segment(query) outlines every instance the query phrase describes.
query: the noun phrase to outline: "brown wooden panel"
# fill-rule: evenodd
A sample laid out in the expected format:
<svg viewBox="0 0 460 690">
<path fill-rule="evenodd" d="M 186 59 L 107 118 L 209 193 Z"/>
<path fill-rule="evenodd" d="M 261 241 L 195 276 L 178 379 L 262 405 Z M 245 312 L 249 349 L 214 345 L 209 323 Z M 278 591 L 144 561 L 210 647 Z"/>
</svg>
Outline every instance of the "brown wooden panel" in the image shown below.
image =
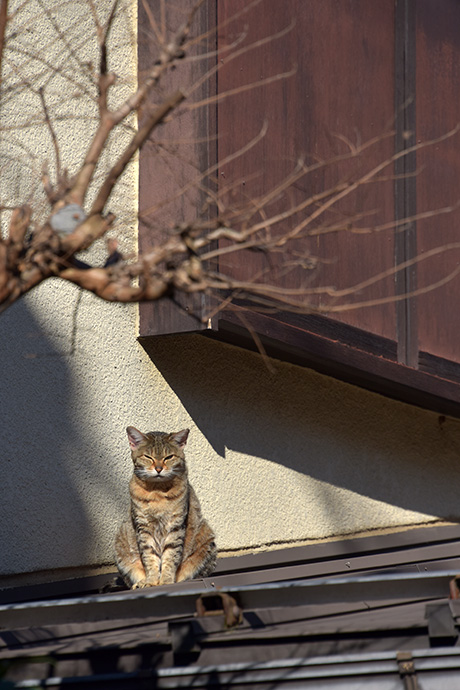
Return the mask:
<svg viewBox="0 0 460 690">
<path fill-rule="evenodd" d="M 456 0 L 417 0 L 416 7 L 417 35 L 416 51 L 417 61 L 416 83 L 417 141 L 424 141 L 443 135 L 460 122 L 460 103 L 458 94 L 460 81 L 460 3 Z M 460 363 L 460 320 L 457 315 L 460 292 L 460 274 L 444 285 L 417 298 L 420 350 Z M 445 141 L 420 151 L 417 156 L 418 168 L 423 169 L 417 177 L 417 189 L 418 211 L 427 211 L 452 205 L 460 199 L 460 134 Z M 447 245 L 457 245 L 418 265 L 418 288 L 433 286 L 460 268 L 460 209 L 450 214 L 435 216 L 417 223 L 417 247 L 419 255 Z"/>
<path fill-rule="evenodd" d="M 176 120 L 161 131 L 162 146 L 145 147 L 140 159 L 140 248 L 144 248 L 178 222 L 194 216 L 201 199 L 198 191 L 176 199 L 176 192 L 200 170 L 220 159 L 217 184 L 229 207 L 249 201 L 277 185 L 303 157 L 310 165 L 344 153 L 375 136 L 376 142 L 365 156 L 317 168 L 295 184 L 287 196 L 274 200 L 266 212 L 276 213 L 286 201 L 296 204 L 345 180 L 351 181 L 404 147 L 441 135 L 460 122 L 457 92 L 460 81 L 460 2 L 452 0 L 317 0 L 264 0 L 254 7 L 245 0 L 210 0 L 202 6 L 198 20 L 203 31 L 218 25 L 219 69 L 217 79 L 194 97 L 244 88 L 210 108 Z M 212 336 L 254 348 L 253 331 L 243 328 L 248 324 L 262 336 L 271 353 L 446 414 L 459 415 L 460 325 L 455 309 L 460 288 L 460 275 L 433 291 L 395 302 L 395 298 L 418 289 L 429 288 L 460 268 L 460 248 L 451 248 L 333 303 L 322 296 L 312 306 L 329 309 L 328 316 L 244 313 L 244 321 L 239 320 L 238 311 L 217 313 L 212 319 Z M 393 221 L 455 203 L 460 196 L 460 136 L 421 150 L 382 171 L 380 182 L 361 186 L 358 192 L 333 205 L 307 227 L 313 231 L 289 252 L 268 258 L 261 253 L 227 254 L 216 267 L 236 278 L 248 279 L 262 272 L 287 287 L 331 285 L 340 289 L 361 283 L 398 264 L 458 241 L 460 211 L 411 222 L 395 233 Z M 167 301 L 141 307 L 141 336 L 200 329 L 201 323 L 188 315 L 192 311 L 205 320 L 211 309 L 207 301 L 199 298 L 178 305 Z M 319 261 L 314 271 L 306 265 L 280 274 L 282 262 L 305 250 Z M 146 66 L 155 47 L 145 32 L 146 19 L 140 2 L 140 67 Z M 180 22 L 190 3 L 186 0 L 167 4 L 169 25 Z M 269 124 L 265 138 L 243 155 L 225 160 L 258 135 L 265 120 Z M 185 79 L 188 84 L 203 73 L 204 63 L 185 63 Z M 306 218 L 302 211 L 271 231 L 285 232 Z M 332 307 L 369 300 L 377 302 L 372 307 L 335 311 Z M 179 158 L 164 151 L 179 140 L 189 142 Z M 235 60 L 226 47 L 235 44 L 236 50 L 260 42 Z M 373 228 L 386 224 L 387 231 L 358 233 L 349 228 Z M 296 68 L 290 78 L 277 77 Z M 328 224 L 342 228 L 330 234 Z M 394 128 L 397 139 L 384 134 Z"/>
<path fill-rule="evenodd" d="M 139 171 L 139 248 L 141 252 L 167 236 L 171 229 L 180 224 L 197 218 L 197 210 L 202 206 L 203 198 L 200 186 L 199 173 L 208 169 L 215 153 L 211 135 L 209 144 L 205 143 L 211 131 L 214 135 L 213 108 L 201 108 L 191 113 L 182 113 L 160 128 L 140 152 Z M 204 299 L 200 296 L 178 297 L 140 305 L 140 335 L 144 336 L 175 332 L 200 330 L 203 326 L 200 321 L 204 307 Z M 212 66 L 208 60 L 189 62 L 185 61 L 168 77 L 160 82 L 160 88 L 155 91 L 152 99 L 155 104 L 179 87 L 190 88 Z M 152 65 L 159 51 L 159 47 L 145 11 L 144 2 L 139 2 L 139 39 L 138 52 L 140 79 L 144 76 L 146 68 Z M 176 0 L 172 3 L 165 3 L 166 11 L 165 21 L 169 31 L 173 31 L 183 24 L 191 8 L 189 0 Z M 215 24 L 214 0 L 210 0 L 197 12 L 193 25 L 193 32 L 205 35 Z M 189 101 L 199 101 L 207 97 L 210 91 L 216 90 L 212 79 L 207 81 L 190 96 Z M 154 0 L 149 0 L 150 11 L 159 20 L 159 4 Z M 204 53 L 215 45 L 208 46 L 206 41 L 202 41 L 195 49 Z M 211 32 L 209 40 L 213 41 Z"/>
<path fill-rule="evenodd" d="M 342 136 L 355 145 L 384 134 L 394 123 L 394 1 L 386 0 L 376 3 L 365 0 L 324 0 L 314 3 L 297 0 L 266 0 L 236 22 L 227 24 L 218 32 L 221 47 L 234 41 L 245 24 L 248 28 L 247 44 L 275 34 L 295 20 L 293 28 L 284 38 L 275 40 L 227 64 L 225 54 L 218 80 L 219 92 L 262 80 L 297 67 L 296 75 L 244 93 L 220 103 L 218 110 L 220 160 L 243 146 L 258 133 L 265 119 L 270 127 L 263 141 L 249 153 L 220 168 L 220 185 L 232 185 L 232 195 L 237 200 L 271 188 L 292 169 L 301 154 L 307 161 L 328 160 L 349 150 Z M 300 269 L 283 276 L 284 284 L 297 287 L 308 281 L 311 286 L 326 285 L 347 288 L 370 278 L 394 265 L 394 242 L 392 229 L 385 233 L 355 234 L 347 230 L 351 218 L 360 213 L 369 213 L 357 224 L 370 228 L 393 219 L 393 180 L 376 184 L 368 184 L 321 216 L 322 226 L 341 223 L 341 230 L 333 234 L 322 234 L 318 222 L 312 224 L 313 235 L 295 249 L 304 249 L 307 241 L 311 255 L 320 259 L 317 270 Z M 347 179 L 355 179 L 366 170 L 392 155 L 394 141 L 389 138 L 379 142 L 364 159 L 322 167 L 297 184 L 290 198 L 297 202 Z M 396 326 L 394 302 L 382 306 L 336 313 L 331 310 L 329 315 L 377 334 L 395 339 Z M 222 269 L 242 278 L 273 267 L 275 272 L 280 263 L 272 256 L 270 265 L 262 256 L 252 254 L 239 261 L 221 263 Z M 394 293 L 394 281 L 392 277 L 343 299 L 341 303 L 391 298 Z M 223 0 L 218 3 L 219 23 L 223 23 L 247 4 L 244 0 Z M 291 227 L 300 220 L 299 216 L 291 221 Z M 391 176 L 392 166 L 383 172 Z M 324 308 L 324 299 L 317 305 Z"/>
</svg>

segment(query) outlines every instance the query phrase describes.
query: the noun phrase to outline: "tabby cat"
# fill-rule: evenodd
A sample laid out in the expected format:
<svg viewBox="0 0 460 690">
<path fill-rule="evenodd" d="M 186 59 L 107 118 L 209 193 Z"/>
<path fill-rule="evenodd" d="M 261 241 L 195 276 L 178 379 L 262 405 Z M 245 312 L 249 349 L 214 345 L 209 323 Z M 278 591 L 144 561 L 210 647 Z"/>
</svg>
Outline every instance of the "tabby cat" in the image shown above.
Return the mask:
<svg viewBox="0 0 460 690">
<path fill-rule="evenodd" d="M 149 432 L 145 434 L 130 425 L 127 431 L 135 471 L 130 482 L 131 514 L 118 530 L 115 546 L 117 567 L 125 582 L 133 589 L 172 583 L 209 575 L 214 570 L 216 562 L 216 549 L 214 533 L 202 515 L 199 501 L 187 477 L 184 449 L 189 433 L 189 428 L 175 433 Z"/>
</svg>

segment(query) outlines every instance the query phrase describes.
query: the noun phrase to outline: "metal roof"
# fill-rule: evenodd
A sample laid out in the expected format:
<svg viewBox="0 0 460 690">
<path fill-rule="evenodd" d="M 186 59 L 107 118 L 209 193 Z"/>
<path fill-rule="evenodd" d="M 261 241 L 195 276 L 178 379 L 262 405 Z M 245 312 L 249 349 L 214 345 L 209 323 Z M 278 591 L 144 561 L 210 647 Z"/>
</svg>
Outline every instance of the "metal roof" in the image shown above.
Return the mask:
<svg viewBox="0 0 460 690">
<path fill-rule="evenodd" d="M 221 560 L 215 577 L 145 590 L 97 592 L 106 577 L 90 578 L 0 591 L 0 677 L 12 687 L 104 687 L 111 688 L 230 687 L 291 688 L 300 687 L 341 688 L 415 688 L 420 680 L 422 690 L 460 688 L 460 648 L 458 644 L 460 613 L 456 575 L 460 570 L 460 526 L 411 530 L 397 534 L 334 542 Z"/>
</svg>

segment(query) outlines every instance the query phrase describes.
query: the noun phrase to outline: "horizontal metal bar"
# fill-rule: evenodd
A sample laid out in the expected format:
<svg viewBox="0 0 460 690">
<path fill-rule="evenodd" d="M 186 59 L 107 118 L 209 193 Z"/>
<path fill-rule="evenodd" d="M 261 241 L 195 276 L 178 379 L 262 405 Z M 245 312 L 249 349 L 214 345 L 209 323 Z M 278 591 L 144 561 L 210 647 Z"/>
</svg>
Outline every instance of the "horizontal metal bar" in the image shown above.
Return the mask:
<svg viewBox="0 0 460 690">
<path fill-rule="evenodd" d="M 288 659 L 257 663 L 236 663 L 204 666 L 180 667 L 147 670 L 137 673 L 101 674 L 97 676 L 86 676 L 71 678 L 52 678 L 41 680 L 29 680 L 16 683 L 15 688 L 54 687 L 89 684 L 94 685 L 128 681 L 147 681 L 149 677 L 155 680 L 155 688 L 201 687 L 210 687 L 209 683 L 210 679 L 227 687 L 233 685 L 244 686 L 261 683 L 277 683 L 277 687 L 282 687 L 284 681 L 290 684 L 294 681 L 305 681 L 330 680 L 355 677 L 363 679 L 372 677 L 373 687 L 381 687 L 379 679 L 391 677 L 393 689 L 395 680 L 399 681 L 398 652 L 389 652 Z M 417 650 L 412 653 L 415 673 L 420 674 L 433 672 L 456 671 L 454 682 L 458 679 L 458 669 L 460 669 L 460 648 L 451 648 L 447 650 Z M 439 675 L 438 680 L 433 686 L 443 690 L 456 686 L 445 685 L 446 675 Z"/>
<path fill-rule="evenodd" d="M 448 598 L 449 583 L 457 572 L 443 571 L 431 573 L 396 573 L 338 578 L 300 580 L 233 587 L 223 587 L 220 591 L 236 595 L 243 610 L 258 608 L 273 608 L 312 604 L 328 604 L 342 602 L 388 600 L 414 600 L 424 598 Z M 76 622 L 85 622 L 131 618 L 147 618 L 155 620 L 194 614 L 197 596 L 211 592 L 202 582 L 189 582 L 171 586 L 67 599 L 0 605 L 0 629 L 5 629 Z"/>
<path fill-rule="evenodd" d="M 250 572 L 223 574 L 215 577 L 220 586 L 237 586 L 243 584 L 258 584 L 266 582 L 283 581 L 290 579 L 295 579 L 325 577 L 345 577 L 350 573 L 361 574 L 368 572 L 385 571 L 390 567 L 402 571 L 412 572 L 453 569 L 460 573 L 459 543 L 444 550 L 443 555 L 442 566 L 436 561 L 424 562 L 420 559 L 415 558 L 412 562 L 407 555 L 383 554 L 350 557 L 324 562 L 282 566 L 265 570 L 255 570 Z"/>
<path fill-rule="evenodd" d="M 232 573 L 240 573 L 244 570 L 249 571 L 282 567 L 286 564 L 296 565 L 309 564 L 326 564 L 330 561 L 343 562 L 377 555 L 387 559 L 384 565 L 438 559 L 435 550 L 439 548 L 441 553 L 457 556 L 459 552 L 460 532 L 460 525 L 448 525 L 411 528 L 388 534 L 358 537 L 297 547 L 292 547 L 245 555 L 225 557 L 218 560 L 216 575 Z"/>
</svg>

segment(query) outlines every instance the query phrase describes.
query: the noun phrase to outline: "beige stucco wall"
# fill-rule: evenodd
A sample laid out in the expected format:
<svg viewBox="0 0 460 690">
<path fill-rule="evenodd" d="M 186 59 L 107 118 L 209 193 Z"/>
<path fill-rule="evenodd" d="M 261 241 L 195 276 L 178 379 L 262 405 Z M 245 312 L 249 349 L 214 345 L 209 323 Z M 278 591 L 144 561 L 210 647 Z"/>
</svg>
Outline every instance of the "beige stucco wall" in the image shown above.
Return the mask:
<svg viewBox="0 0 460 690">
<path fill-rule="evenodd" d="M 421 523 L 439 518 L 458 520 L 460 424 L 449 418 L 441 428 L 436 414 L 410 407 L 292 365 L 275 362 L 275 372 L 270 374 L 260 356 L 210 341 L 201 336 L 165 337 L 150 343 L 148 353 L 136 342 L 134 311 L 84 297 L 76 321 L 41 319 L 24 303 L 2 316 L 2 421 L 0 433 L 2 454 L 1 567 L 2 574 L 111 563 L 114 530 L 127 509 L 127 485 L 131 466 L 124 428 L 129 423 L 143 430 L 192 428 L 187 449 L 191 478 L 217 534 L 220 551 L 230 554 L 296 544 L 369 530 Z M 72 302 L 55 292 L 56 311 L 71 309 Z M 76 339 L 71 352 L 72 330 Z"/>
<path fill-rule="evenodd" d="M 0 316 L 0 449 L 1 471 L 0 532 L 0 577 L 40 571 L 45 578 L 111 563 L 114 532 L 128 508 L 127 485 L 131 470 L 125 427 L 130 423 L 143 430 L 192 428 L 187 448 L 191 478 L 216 533 L 221 552 L 233 554 L 251 550 L 274 548 L 355 533 L 460 518 L 458 491 L 460 484 L 460 422 L 448 419 L 441 427 L 436 414 L 404 405 L 290 364 L 275 362 L 272 373 L 259 356 L 197 336 L 163 337 L 143 347 L 137 341 L 137 307 L 107 304 L 62 282 L 53 279 Z M 135 209 L 136 167 L 130 168 L 123 191 L 111 203 L 122 221 L 116 231 L 126 252 L 134 245 L 136 228 L 132 220 Z M 74 121 L 71 137 L 61 128 L 70 161 L 76 161 L 88 138 L 91 123 Z M 39 157 L 53 157 L 49 141 L 45 146 L 43 126 L 21 130 L 20 139 Z M 23 165 L 10 164 L 8 182 L 15 181 L 13 189 L 24 190 L 32 178 L 23 175 Z M 122 59 L 134 69 L 133 50 L 125 39 L 120 42 Z M 2 121 L 14 124 L 17 111 L 10 105 L 0 113 Z M 102 245 L 90 257 L 96 262 L 103 257 Z M 27 107 L 19 94 L 21 109 Z"/>
<path fill-rule="evenodd" d="M 302 368 L 285 363 L 273 362 L 274 372 L 270 372 L 259 355 L 210 341 L 201 336 L 177 336 L 154 340 L 147 348 L 156 368 L 183 407 L 193 428 L 190 444 L 192 477 L 217 530 L 220 548 L 229 553 L 243 549 L 270 548 L 365 531 L 421 523 L 435 519 L 456 520 L 460 517 L 458 494 L 459 481 L 460 421 L 448 418 L 441 426 L 437 414 L 412 407 Z M 167 410 L 165 422 L 172 416 Z"/>
</svg>

